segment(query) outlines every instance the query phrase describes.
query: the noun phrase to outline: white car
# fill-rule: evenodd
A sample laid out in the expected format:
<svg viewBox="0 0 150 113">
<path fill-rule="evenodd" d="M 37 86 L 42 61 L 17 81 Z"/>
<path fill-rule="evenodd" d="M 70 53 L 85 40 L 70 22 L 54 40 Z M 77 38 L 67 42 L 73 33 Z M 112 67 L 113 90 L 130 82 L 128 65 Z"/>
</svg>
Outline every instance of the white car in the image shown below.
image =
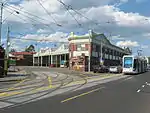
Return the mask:
<svg viewBox="0 0 150 113">
<path fill-rule="evenodd" d="M 122 73 L 122 67 L 120 66 L 110 66 L 109 71 L 111 73 Z"/>
</svg>

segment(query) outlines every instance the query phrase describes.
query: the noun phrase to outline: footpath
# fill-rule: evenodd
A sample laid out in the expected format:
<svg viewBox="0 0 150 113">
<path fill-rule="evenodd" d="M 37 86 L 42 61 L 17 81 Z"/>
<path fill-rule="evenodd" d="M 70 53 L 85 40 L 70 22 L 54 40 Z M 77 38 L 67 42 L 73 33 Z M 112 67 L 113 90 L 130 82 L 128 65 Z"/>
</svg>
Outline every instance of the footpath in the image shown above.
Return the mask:
<svg viewBox="0 0 150 113">
<path fill-rule="evenodd" d="M 16 81 L 20 81 L 27 78 L 28 77 L 26 71 L 24 70 L 19 70 L 15 72 L 8 72 L 8 75 L 2 78 L 0 78 L 0 82 L 7 82 Z"/>
</svg>

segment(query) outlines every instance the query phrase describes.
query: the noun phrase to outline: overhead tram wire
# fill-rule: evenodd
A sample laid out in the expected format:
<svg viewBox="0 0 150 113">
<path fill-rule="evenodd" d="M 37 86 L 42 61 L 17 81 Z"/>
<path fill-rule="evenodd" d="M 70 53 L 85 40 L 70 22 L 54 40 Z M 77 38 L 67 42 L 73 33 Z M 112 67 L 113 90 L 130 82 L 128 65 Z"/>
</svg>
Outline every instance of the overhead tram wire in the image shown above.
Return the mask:
<svg viewBox="0 0 150 113">
<path fill-rule="evenodd" d="M 44 20 L 44 21 L 50 21 L 40 17 L 34 14 L 33 14 L 28 11 L 24 9 L 24 7 L 20 6 L 20 8 L 22 8 L 22 10 L 19 9 L 13 6 L 11 6 L 12 5 L 6 4 L 6 6 L 8 6 L 16 10 L 18 10 L 21 12 L 27 13 L 29 15 L 37 18 L 37 19 Z M 75 19 L 76 22 L 78 23 L 79 26 L 81 27 L 81 25 L 71 12 L 66 9 L 73 18 Z M 51 23 L 56 24 L 57 23 L 51 22 Z M 62 26 L 59 26 L 59 27 L 62 27 Z M 57 26 L 58 26 L 58 25 Z"/>
<path fill-rule="evenodd" d="M 17 13 L 17 14 L 13 13 L 15 14 L 12 14 L 21 20 L 24 20 L 22 21 L 27 22 L 26 25 L 27 23 L 28 25 L 28 21 L 21 17 L 22 16 L 16 15 L 20 12 L 17 11 L 13 11 Z M 4 10 L 10 13 L 11 12 L 7 10 L 11 10 L 10 9 L 6 9 Z M 31 23 L 30 24 L 33 25 L 35 28 L 35 24 Z"/>
<path fill-rule="evenodd" d="M 18 38 L 14 37 L 10 39 L 13 40 L 22 40 L 33 41 L 37 42 L 48 41 L 48 43 L 58 43 L 57 41 L 53 41 L 44 39 L 40 40 L 36 39 L 38 40 L 34 39 L 29 39 L 25 38 L 27 39 L 23 38 Z M 60 42 L 59 43 L 64 43 L 64 41 Z"/>
<path fill-rule="evenodd" d="M 58 0 L 60 2 L 64 7 L 67 11 L 73 18 L 77 23 L 79 26 L 80 28 L 81 26 L 81 24 L 70 11 L 69 8 L 69 6 L 68 6 L 62 2 L 62 4 L 61 1 L 61 0 L 60 1 Z"/>
<path fill-rule="evenodd" d="M 36 25 L 39 25 L 35 23 L 36 24 L 30 23 L 28 23 L 29 22 L 17 14 L 13 13 L 15 14 L 12 14 L 21 20 L 24 20 L 22 21 L 26 22 L 26 24 L 30 24 L 34 27 L 36 28 Z M 7 10 L 5 9 L 8 13 L 9 12 L 11 11 L 8 11 L 8 8 Z M 55 31 L 53 29 L 50 30 Z M 10 9 L 9 8 L 9 10 L 10 10 Z"/>
<path fill-rule="evenodd" d="M 33 14 L 30 12 L 24 9 L 24 7 L 20 6 L 19 7 L 23 9 L 21 11 L 20 9 L 15 7 L 8 4 L 5 5 L 8 6 L 16 10 L 20 10 L 19 11 L 27 14 L 33 17 L 35 17 L 40 20 L 47 21 L 49 21 L 49 20 L 42 18 L 34 14 Z M 56 26 L 63 27 L 58 25 L 60 24 L 57 24 L 54 22 L 51 21 L 49 22 L 55 24 Z"/>
<path fill-rule="evenodd" d="M 2 24 L 3 23 L 12 15 L 14 15 L 12 14 L 16 12 L 12 11 L 12 12 L 7 11 L 10 13 L 6 18 L 2 20 Z"/>
<path fill-rule="evenodd" d="M 37 0 L 37 1 L 39 4 L 50 17 L 52 18 L 56 25 L 61 27 L 63 25 L 56 23 L 58 22 L 54 19 L 56 18 L 53 18 L 52 14 L 45 8 L 41 2 L 41 0 Z"/>
<path fill-rule="evenodd" d="M 70 9 L 79 15 L 90 21 L 94 24 L 98 26 L 102 27 L 100 23 L 96 22 L 93 20 L 85 16 L 81 13 L 74 9 L 72 9 L 74 8 L 70 5 L 65 4 L 62 0 L 56 0 L 64 6 L 68 8 L 68 11 Z M 110 31 L 103 27 L 103 30 L 104 28 L 106 32 L 107 30 L 110 34 Z M 109 21 L 105 23 L 111 23 Z"/>
<path fill-rule="evenodd" d="M 8 0 L 2 1 L 3 4 L 5 4 L 10 1 Z"/>
<path fill-rule="evenodd" d="M 17 13 L 20 13 L 18 14 L 24 16 L 28 18 L 33 22 L 36 23 L 34 24 L 30 23 L 31 24 L 35 26 L 36 25 L 43 25 L 49 27 L 52 31 L 56 32 L 55 31 L 49 24 L 46 24 L 42 22 L 32 18 L 32 17 L 29 16 L 24 14 L 19 11 L 16 10 Z M 15 10 L 12 8 L 7 7 L 7 9 L 11 10 Z M 21 18 L 19 17 L 17 16 L 19 15 L 14 15 L 16 16 L 21 19 Z M 35 24 L 37 23 L 38 22 L 42 24 Z M 22 19 L 23 20 L 25 21 L 25 19 Z M 6 10 L 6 9 L 5 8 L 5 10 Z"/>
</svg>

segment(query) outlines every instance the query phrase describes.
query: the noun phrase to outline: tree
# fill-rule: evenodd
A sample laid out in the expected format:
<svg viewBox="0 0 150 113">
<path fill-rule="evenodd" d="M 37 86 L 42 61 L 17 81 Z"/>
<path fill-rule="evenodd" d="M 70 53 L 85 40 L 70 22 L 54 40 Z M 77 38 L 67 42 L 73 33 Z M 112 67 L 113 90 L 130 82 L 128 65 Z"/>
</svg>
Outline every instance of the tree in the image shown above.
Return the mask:
<svg viewBox="0 0 150 113">
<path fill-rule="evenodd" d="M 34 52 L 35 51 L 35 47 L 32 45 L 28 46 L 25 50 L 25 52 Z"/>
<path fill-rule="evenodd" d="M 16 52 L 16 50 L 12 48 L 10 51 L 11 52 Z"/>
</svg>

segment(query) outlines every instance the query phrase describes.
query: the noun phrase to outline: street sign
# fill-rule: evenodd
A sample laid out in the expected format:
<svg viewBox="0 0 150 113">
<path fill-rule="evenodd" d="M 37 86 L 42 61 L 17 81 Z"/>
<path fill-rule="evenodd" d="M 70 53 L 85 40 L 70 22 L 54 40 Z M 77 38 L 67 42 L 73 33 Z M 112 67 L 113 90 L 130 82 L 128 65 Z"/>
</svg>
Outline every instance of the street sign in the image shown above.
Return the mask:
<svg viewBox="0 0 150 113">
<path fill-rule="evenodd" d="M 104 63 L 104 61 L 101 57 L 100 59 L 100 65 L 103 65 Z"/>
<path fill-rule="evenodd" d="M 16 60 L 14 59 L 9 59 L 9 66 L 16 66 Z"/>
</svg>

